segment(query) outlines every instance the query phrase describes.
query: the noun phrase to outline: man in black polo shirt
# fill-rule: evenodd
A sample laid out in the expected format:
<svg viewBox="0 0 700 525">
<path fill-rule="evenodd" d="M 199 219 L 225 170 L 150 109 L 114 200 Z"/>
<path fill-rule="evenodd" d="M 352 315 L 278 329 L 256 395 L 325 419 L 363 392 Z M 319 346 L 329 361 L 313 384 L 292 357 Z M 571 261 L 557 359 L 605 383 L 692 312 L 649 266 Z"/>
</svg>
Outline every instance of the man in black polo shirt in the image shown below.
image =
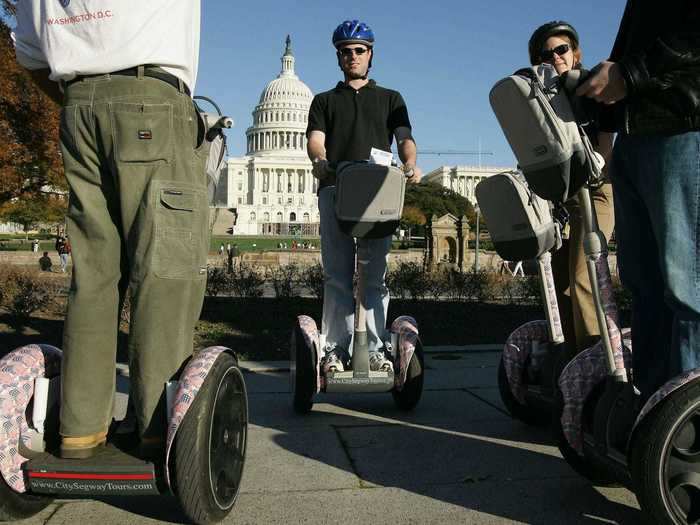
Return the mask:
<svg viewBox="0 0 700 525">
<path fill-rule="evenodd" d="M 307 129 L 308 153 L 313 165 L 313 175 L 319 179 L 319 204 L 321 223 L 321 246 L 325 280 L 323 315 L 321 332 L 326 336 L 324 371 L 343 371 L 353 330 L 354 316 L 353 281 L 355 246 L 353 239 L 340 231 L 334 212 L 335 179 L 328 171 L 328 164 L 343 161 L 368 160 L 373 149 L 390 153 L 392 141 L 396 137 L 399 155 L 409 182 L 419 182 L 421 174 L 416 165 L 416 146 L 411 134 L 411 126 L 405 102 L 399 92 L 383 88 L 367 78 L 372 63 L 374 36 L 372 30 L 365 24 L 354 20 L 341 23 L 333 34 L 333 43 L 337 50 L 337 59 L 345 78 L 334 89 L 317 95 L 312 101 Z M 372 370 L 390 369 L 392 365 L 385 355 L 383 343 L 389 299 L 384 280 L 391 240 L 391 236 L 381 239 L 366 239 L 358 242 L 358 251 L 363 252 L 369 261 L 366 270 L 367 331 L 370 348 L 370 366 Z"/>
</svg>

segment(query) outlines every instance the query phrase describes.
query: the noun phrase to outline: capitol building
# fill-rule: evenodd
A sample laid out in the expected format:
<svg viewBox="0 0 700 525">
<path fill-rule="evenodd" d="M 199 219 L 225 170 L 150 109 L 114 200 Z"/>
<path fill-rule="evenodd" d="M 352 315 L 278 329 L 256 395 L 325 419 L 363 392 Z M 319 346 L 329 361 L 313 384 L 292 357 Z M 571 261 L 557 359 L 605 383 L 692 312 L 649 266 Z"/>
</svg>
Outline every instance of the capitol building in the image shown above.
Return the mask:
<svg viewBox="0 0 700 525">
<path fill-rule="evenodd" d="M 291 38 L 287 36 L 285 51 L 281 59 L 282 69 L 278 76 L 265 87 L 253 112 L 253 123 L 246 131 L 247 151 L 245 156 L 229 158 L 217 190 L 213 213 L 215 217 L 214 234 L 230 233 L 240 235 L 319 235 L 319 219 L 317 181 L 311 174 L 312 167 L 306 151 L 307 140 L 305 135 L 309 110 L 313 94 L 295 73 L 295 59 L 291 47 Z"/>
<path fill-rule="evenodd" d="M 317 193 L 318 181 L 312 175 L 312 167 L 306 151 L 307 140 L 305 135 L 309 109 L 314 95 L 295 73 L 295 59 L 291 46 L 291 38 L 287 36 L 285 51 L 281 58 L 281 72 L 263 90 L 252 114 L 252 124 L 246 131 L 247 144 L 245 156 L 228 158 L 217 188 L 212 212 L 213 234 L 218 235 L 293 235 L 318 236 L 320 222 Z M 479 180 L 513 168 L 454 166 L 442 166 L 424 175 L 424 180 L 437 183 L 455 191 L 468 199 L 472 204 L 476 204 L 474 189 Z"/>
</svg>

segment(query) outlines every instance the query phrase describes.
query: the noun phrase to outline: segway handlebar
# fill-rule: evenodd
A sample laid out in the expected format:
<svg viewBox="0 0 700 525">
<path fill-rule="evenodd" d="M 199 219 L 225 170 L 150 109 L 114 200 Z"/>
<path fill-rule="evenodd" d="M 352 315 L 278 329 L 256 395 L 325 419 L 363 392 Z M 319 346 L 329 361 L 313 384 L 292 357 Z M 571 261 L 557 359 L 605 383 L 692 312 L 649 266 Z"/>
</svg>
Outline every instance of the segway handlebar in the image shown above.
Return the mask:
<svg viewBox="0 0 700 525">
<path fill-rule="evenodd" d="M 327 162 L 326 171 L 328 175 L 335 175 L 340 167 L 341 167 L 345 164 L 367 164 L 370 162 L 367 160 L 358 160 L 354 161 L 349 161 Z M 414 175 L 413 169 L 408 172 L 403 172 L 407 179 Z M 391 162 L 393 167 L 399 167 L 395 162 Z"/>
</svg>

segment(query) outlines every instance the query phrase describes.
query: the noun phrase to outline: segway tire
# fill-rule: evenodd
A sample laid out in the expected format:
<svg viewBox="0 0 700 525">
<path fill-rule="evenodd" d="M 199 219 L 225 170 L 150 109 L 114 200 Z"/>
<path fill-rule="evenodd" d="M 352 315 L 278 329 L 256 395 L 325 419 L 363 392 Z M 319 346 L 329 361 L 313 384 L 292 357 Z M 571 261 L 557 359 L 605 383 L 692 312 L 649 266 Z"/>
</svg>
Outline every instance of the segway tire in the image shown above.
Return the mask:
<svg viewBox="0 0 700 525">
<path fill-rule="evenodd" d="M 217 358 L 180 426 L 175 438 L 172 471 L 174 475 L 174 491 L 187 517 L 195 524 L 206 524 L 218 522 L 225 518 L 233 508 L 238 495 L 245 460 L 248 414 L 247 395 L 244 380 L 235 358 L 230 353 L 222 353 Z"/>
<path fill-rule="evenodd" d="M 582 456 L 570 445 L 564 434 L 561 422 L 561 416 L 564 404 L 561 392 L 558 388 L 556 390 L 554 408 L 551 422 L 554 439 L 561 454 L 566 462 L 575 472 L 589 481 L 594 485 L 606 487 L 619 487 L 621 483 L 612 477 L 612 475 L 597 467 Z M 602 382 L 591 394 L 585 404 L 583 417 L 584 421 L 591 417 L 591 413 L 594 409 L 595 403 L 600 396 L 604 384 Z"/>
<path fill-rule="evenodd" d="M 0 476 L 0 521 L 4 522 L 22 520 L 33 516 L 44 510 L 47 506 L 53 502 L 53 498 L 24 493 L 19 493 L 14 490 L 7 484 L 2 476 Z"/>
<path fill-rule="evenodd" d="M 306 341 L 298 323 L 293 330 L 291 345 L 291 351 L 295 352 L 296 366 L 296 373 L 293 384 L 293 407 L 296 412 L 300 414 L 306 414 L 310 412 L 313 406 L 313 397 L 316 392 L 316 352 L 314 348 L 310 348 L 306 345 Z"/>
<path fill-rule="evenodd" d="M 637 498 L 648 523 L 658 525 L 690 524 L 700 522 L 700 381 L 696 380 L 672 393 L 649 413 L 634 432 L 629 454 L 629 466 Z"/>
<path fill-rule="evenodd" d="M 420 400 L 422 395 L 424 380 L 424 358 L 422 344 L 418 341 L 414 352 L 409 363 L 405 382 L 403 388 L 399 391 L 395 389 L 392 390 L 392 395 L 396 405 L 399 409 L 408 411 L 414 409 Z"/>
<path fill-rule="evenodd" d="M 512 417 L 524 423 L 534 426 L 546 426 L 551 421 L 551 414 L 538 410 L 531 406 L 519 402 L 514 396 L 510 387 L 502 356 L 501 358 L 498 371 L 498 386 L 502 402 Z"/>
</svg>

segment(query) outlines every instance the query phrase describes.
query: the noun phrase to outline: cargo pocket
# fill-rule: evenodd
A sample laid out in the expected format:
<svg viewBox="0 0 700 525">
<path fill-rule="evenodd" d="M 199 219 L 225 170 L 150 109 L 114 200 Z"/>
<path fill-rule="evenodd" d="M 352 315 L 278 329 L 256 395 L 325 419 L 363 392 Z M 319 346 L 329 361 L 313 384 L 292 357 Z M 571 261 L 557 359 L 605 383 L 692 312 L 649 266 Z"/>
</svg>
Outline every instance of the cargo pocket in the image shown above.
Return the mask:
<svg viewBox="0 0 700 525">
<path fill-rule="evenodd" d="M 147 163 L 159 161 L 171 162 L 173 146 L 172 106 L 168 104 L 119 103 L 111 103 L 111 114 L 116 157 L 119 162 L 128 162 Z"/>
<path fill-rule="evenodd" d="M 156 203 L 155 245 L 153 263 L 153 270 L 156 276 L 162 278 L 191 280 L 206 277 L 206 247 L 203 254 L 202 223 L 206 223 L 206 192 L 189 185 L 165 181 L 153 183 Z"/>
</svg>

